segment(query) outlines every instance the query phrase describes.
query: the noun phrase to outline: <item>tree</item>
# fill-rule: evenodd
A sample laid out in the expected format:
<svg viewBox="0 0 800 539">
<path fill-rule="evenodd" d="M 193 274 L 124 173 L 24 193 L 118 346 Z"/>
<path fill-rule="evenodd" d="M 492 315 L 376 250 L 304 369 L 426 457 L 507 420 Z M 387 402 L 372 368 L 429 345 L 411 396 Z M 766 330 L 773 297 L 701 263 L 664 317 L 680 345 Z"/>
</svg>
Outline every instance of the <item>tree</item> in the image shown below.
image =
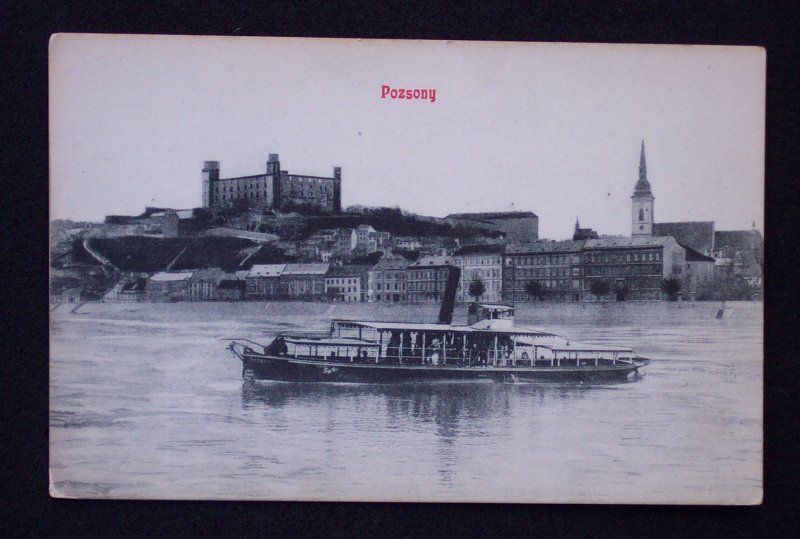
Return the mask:
<svg viewBox="0 0 800 539">
<path fill-rule="evenodd" d="M 670 277 L 662 281 L 661 287 L 661 291 L 667 295 L 669 301 L 676 301 L 680 295 L 682 287 L 682 283 L 679 279 L 674 277 Z"/>
<path fill-rule="evenodd" d="M 473 279 L 469 286 L 469 295 L 475 298 L 475 301 L 479 301 L 481 296 L 485 293 L 486 289 L 485 285 L 480 278 L 476 277 L 477 278 Z"/>
<path fill-rule="evenodd" d="M 198 207 L 192 210 L 192 218 L 197 222 L 203 224 L 207 224 L 211 222 L 213 218 L 213 216 L 211 212 L 205 208 Z"/>
<path fill-rule="evenodd" d="M 329 301 L 335 301 L 341 298 L 341 289 L 336 287 L 326 287 L 325 294 Z"/>
<path fill-rule="evenodd" d="M 598 300 L 602 298 L 600 297 L 606 295 L 610 292 L 610 287 L 608 283 L 604 280 L 595 280 L 591 282 L 590 290 L 591 294 L 595 295 Z"/>
<path fill-rule="evenodd" d="M 624 301 L 627 297 L 628 292 L 628 288 L 627 283 L 623 281 L 618 281 L 620 282 L 615 283 L 614 290 L 618 301 Z"/>
<path fill-rule="evenodd" d="M 378 263 L 381 259 L 383 255 L 383 251 L 376 251 L 362 256 L 354 257 L 350 262 L 355 265 L 368 265 L 373 266 Z"/>
<path fill-rule="evenodd" d="M 539 281 L 530 281 L 525 284 L 525 291 L 527 295 L 531 297 L 541 301 L 543 298 L 544 293 L 544 289 L 542 285 Z"/>
<path fill-rule="evenodd" d="M 730 280 L 718 279 L 702 284 L 697 293 L 696 299 L 701 300 L 752 300 L 758 289 L 750 286 L 742 277 L 738 276 Z"/>
</svg>

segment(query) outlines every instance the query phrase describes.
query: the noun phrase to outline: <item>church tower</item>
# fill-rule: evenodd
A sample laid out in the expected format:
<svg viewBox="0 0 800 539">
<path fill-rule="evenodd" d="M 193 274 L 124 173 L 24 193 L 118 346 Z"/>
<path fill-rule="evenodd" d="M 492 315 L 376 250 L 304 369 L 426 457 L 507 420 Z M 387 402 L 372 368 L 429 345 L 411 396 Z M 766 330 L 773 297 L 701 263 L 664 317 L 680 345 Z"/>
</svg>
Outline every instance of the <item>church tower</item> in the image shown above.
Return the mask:
<svg viewBox="0 0 800 539">
<path fill-rule="evenodd" d="M 642 141 L 640 158 L 639 173 L 639 177 L 632 196 L 632 225 L 631 234 L 633 237 L 642 236 L 652 236 L 653 231 L 654 213 L 654 197 L 652 194 L 650 185 L 647 178 L 644 141 Z"/>
</svg>

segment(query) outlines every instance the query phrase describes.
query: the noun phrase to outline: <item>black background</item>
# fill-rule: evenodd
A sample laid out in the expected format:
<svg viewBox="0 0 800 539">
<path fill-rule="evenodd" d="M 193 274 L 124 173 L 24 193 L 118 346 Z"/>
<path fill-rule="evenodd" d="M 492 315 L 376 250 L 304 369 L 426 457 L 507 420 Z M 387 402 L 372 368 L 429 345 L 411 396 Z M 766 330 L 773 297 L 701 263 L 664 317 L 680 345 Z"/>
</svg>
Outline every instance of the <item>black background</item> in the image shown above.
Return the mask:
<svg viewBox="0 0 800 539">
<path fill-rule="evenodd" d="M 140 2 L 20 3 L 3 6 L 3 94 L 4 146 L 2 214 L 6 274 L 3 299 L 3 428 L 0 437 L 3 491 L 1 527 L 13 535 L 200 535 L 293 536 L 543 535 L 604 537 L 665 535 L 670 536 L 798 536 L 797 512 L 798 468 L 798 412 L 797 283 L 796 279 L 798 152 L 798 53 L 796 47 L 800 18 L 791 3 L 739 2 L 710 3 L 642 1 L 634 2 L 537 2 L 533 3 L 473 2 L 458 5 L 384 1 L 369 4 L 316 2 L 269 2 L 233 5 L 223 2 Z M 76 32 L 537 41 L 756 45 L 767 47 L 767 88 L 765 324 L 765 502 L 759 507 L 563 506 L 532 505 L 380 504 L 103 501 L 55 500 L 47 496 L 48 326 L 47 269 L 48 265 L 47 40 L 54 32 Z"/>
</svg>

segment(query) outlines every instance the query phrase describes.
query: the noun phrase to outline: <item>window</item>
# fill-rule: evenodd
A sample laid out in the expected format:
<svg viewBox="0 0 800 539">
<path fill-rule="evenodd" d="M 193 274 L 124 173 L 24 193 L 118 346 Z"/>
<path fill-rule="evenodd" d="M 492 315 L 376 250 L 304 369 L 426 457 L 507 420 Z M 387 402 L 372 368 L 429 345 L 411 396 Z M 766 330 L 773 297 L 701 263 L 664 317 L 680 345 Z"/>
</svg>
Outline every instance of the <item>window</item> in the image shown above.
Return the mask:
<svg viewBox="0 0 800 539">
<path fill-rule="evenodd" d="M 644 221 L 644 210 L 640 208 L 639 211 L 639 221 Z"/>
</svg>

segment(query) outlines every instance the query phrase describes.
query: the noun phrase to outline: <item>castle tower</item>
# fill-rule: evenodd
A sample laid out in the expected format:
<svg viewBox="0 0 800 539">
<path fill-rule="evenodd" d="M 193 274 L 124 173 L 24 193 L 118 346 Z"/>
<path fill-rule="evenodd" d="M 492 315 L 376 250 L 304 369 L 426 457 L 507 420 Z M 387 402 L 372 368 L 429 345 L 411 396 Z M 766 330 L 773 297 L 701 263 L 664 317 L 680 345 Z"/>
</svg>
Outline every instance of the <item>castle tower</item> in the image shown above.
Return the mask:
<svg viewBox="0 0 800 539">
<path fill-rule="evenodd" d="M 269 154 L 269 155 L 266 167 L 266 171 L 267 175 L 277 174 L 280 170 L 279 155 L 277 154 Z"/>
<path fill-rule="evenodd" d="M 334 167 L 333 195 L 333 212 L 337 214 L 341 213 L 341 167 L 336 166 L 338 167 Z"/>
<path fill-rule="evenodd" d="M 212 207 L 212 184 L 219 179 L 219 172 L 220 166 L 218 161 L 205 161 L 202 173 L 202 207 L 207 208 Z"/>
<path fill-rule="evenodd" d="M 654 197 L 652 194 L 650 185 L 647 179 L 645 152 L 644 141 L 642 141 L 640 158 L 639 173 L 639 177 L 632 196 L 632 225 L 631 234 L 633 237 L 642 236 L 652 236 L 653 231 L 654 213 Z"/>
<path fill-rule="evenodd" d="M 266 166 L 266 177 L 267 184 L 271 184 L 271 201 L 268 200 L 268 205 L 273 209 L 280 207 L 281 197 L 281 180 L 279 156 L 278 154 L 269 154 Z"/>
</svg>

